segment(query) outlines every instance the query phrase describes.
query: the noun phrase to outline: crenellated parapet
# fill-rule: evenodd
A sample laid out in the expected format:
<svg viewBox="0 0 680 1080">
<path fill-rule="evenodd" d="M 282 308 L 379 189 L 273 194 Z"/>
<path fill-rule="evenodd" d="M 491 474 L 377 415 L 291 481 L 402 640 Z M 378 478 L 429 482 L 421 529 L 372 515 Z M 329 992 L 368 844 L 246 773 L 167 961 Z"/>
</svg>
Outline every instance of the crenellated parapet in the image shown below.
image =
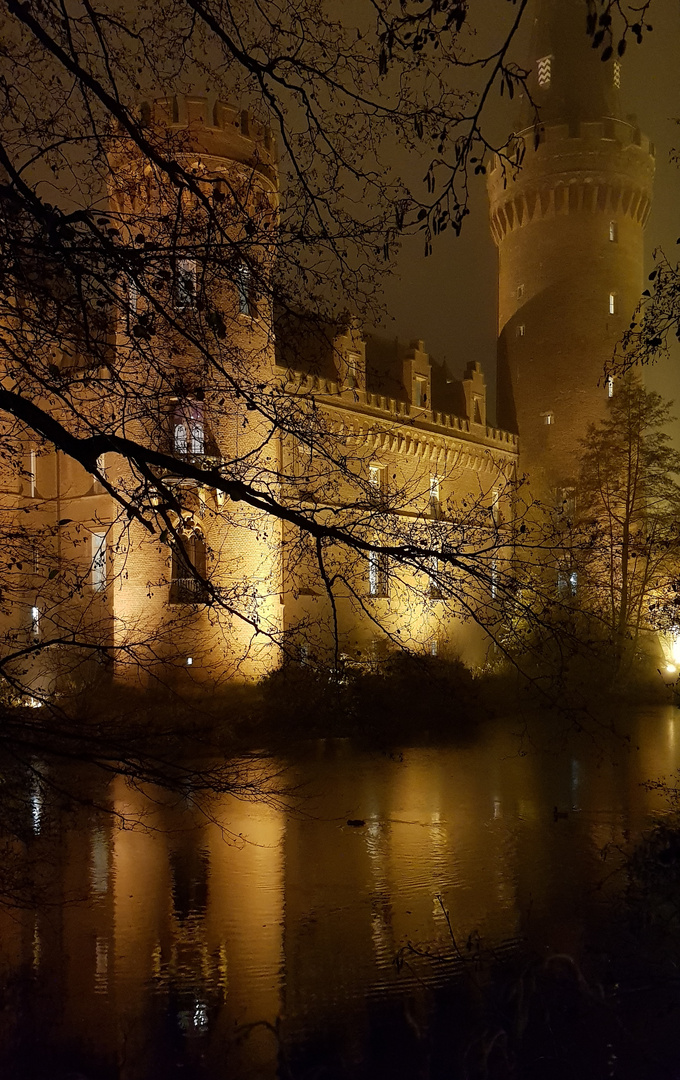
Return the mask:
<svg viewBox="0 0 680 1080">
<path fill-rule="evenodd" d="M 283 382 L 288 394 L 321 399 L 325 405 L 356 418 L 356 422 L 364 423 L 372 418 L 376 422 L 390 424 L 395 436 L 403 440 L 406 431 L 414 446 L 426 434 L 454 437 L 476 443 L 481 447 L 497 449 L 513 456 L 517 454 L 518 438 L 514 433 L 486 424 L 476 423 L 468 417 L 462 417 L 443 412 L 414 408 L 411 403 L 380 394 L 354 388 L 349 389 L 335 381 L 314 375 L 300 374 Z"/>
<path fill-rule="evenodd" d="M 510 177 L 497 158 L 489 175 L 488 185 L 492 234 L 497 245 L 510 233 L 538 221 L 573 214 L 602 214 L 614 217 L 628 217 L 643 228 L 650 212 L 654 169 L 654 145 L 636 126 L 619 120 L 606 120 L 528 129 L 516 137 L 524 146 L 521 165 L 516 175 Z"/>
<path fill-rule="evenodd" d="M 205 156 L 239 162 L 265 177 L 273 186 L 278 184 L 276 141 L 270 128 L 260 123 L 247 111 L 206 96 L 189 96 L 173 95 L 148 99 L 140 106 L 142 124 L 158 130 L 167 129 L 168 134 L 175 137 L 186 132 L 186 152 L 193 151 Z"/>
</svg>

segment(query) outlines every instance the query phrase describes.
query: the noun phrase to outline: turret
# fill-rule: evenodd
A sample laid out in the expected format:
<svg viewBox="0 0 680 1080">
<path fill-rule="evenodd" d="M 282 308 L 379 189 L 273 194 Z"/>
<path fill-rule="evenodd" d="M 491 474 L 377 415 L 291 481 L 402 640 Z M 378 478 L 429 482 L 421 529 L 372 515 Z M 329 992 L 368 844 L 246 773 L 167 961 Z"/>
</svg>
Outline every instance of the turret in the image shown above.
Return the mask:
<svg viewBox="0 0 680 1080">
<path fill-rule="evenodd" d="M 498 425 L 520 434 L 520 470 L 529 474 L 534 492 L 545 497 L 551 489 L 573 486 L 578 469 L 579 444 L 589 424 L 604 416 L 607 397 L 615 389 L 604 377 L 605 367 L 629 322 L 642 290 L 644 226 L 650 210 L 654 160 L 654 148 L 632 120 L 621 117 L 619 94 L 623 72 L 618 59 L 603 63 L 586 34 L 586 6 L 583 0 L 541 0 L 535 26 L 529 92 L 539 109 L 539 125 L 530 120 L 532 108 L 526 99 L 521 109 L 525 126 L 516 137 L 525 146 L 521 167 L 516 176 L 509 175 L 497 161 L 489 176 L 491 230 L 499 251 L 498 343 Z"/>
</svg>

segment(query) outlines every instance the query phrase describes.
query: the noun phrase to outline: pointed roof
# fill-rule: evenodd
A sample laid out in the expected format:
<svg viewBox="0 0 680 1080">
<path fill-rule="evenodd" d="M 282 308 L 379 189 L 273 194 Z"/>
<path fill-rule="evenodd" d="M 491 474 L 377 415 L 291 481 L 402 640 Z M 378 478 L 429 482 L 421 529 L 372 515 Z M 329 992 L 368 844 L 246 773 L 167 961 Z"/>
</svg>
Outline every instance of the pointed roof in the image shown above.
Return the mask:
<svg viewBox="0 0 680 1080">
<path fill-rule="evenodd" d="M 587 0 L 536 0 L 531 52 L 526 65 L 530 70 L 528 82 L 530 93 L 539 108 L 541 122 L 546 124 L 573 123 L 611 118 L 623 119 L 620 97 L 621 62 L 615 57 L 605 62 L 601 60 L 602 48 L 592 49 L 592 40 L 586 32 Z M 523 127 L 533 123 L 533 114 L 525 98 L 522 111 Z"/>
</svg>

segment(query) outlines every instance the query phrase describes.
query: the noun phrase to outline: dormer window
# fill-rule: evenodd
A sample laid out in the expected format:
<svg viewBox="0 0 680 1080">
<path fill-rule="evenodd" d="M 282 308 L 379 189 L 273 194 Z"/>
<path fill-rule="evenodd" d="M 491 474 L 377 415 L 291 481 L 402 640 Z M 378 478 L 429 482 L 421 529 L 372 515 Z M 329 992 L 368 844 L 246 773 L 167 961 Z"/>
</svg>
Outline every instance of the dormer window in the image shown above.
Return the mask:
<svg viewBox="0 0 680 1080">
<path fill-rule="evenodd" d="M 537 75 L 539 88 L 547 89 L 551 86 L 552 70 L 552 56 L 548 55 L 537 60 Z"/>
<path fill-rule="evenodd" d="M 423 408 L 427 407 L 427 379 L 423 377 L 417 376 L 414 379 L 413 405 L 418 408 Z"/>
<path fill-rule="evenodd" d="M 355 387 L 358 385 L 359 377 L 359 356 L 355 353 L 349 353 L 347 357 L 347 381 L 349 386 Z"/>
</svg>

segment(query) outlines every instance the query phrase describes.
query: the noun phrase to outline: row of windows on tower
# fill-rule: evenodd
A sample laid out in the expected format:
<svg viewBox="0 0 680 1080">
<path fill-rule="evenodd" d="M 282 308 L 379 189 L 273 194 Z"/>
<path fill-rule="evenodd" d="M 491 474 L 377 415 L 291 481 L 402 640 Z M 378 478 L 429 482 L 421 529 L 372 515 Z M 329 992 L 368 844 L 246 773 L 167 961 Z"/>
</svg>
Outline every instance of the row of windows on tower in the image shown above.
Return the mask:
<svg viewBox="0 0 680 1080">
<path fill-rule="evenodd" d="M 196 259 L 182 259 L 177 262 L 174 290 L 174 304 L 176 309 L 182 311 L 196 307 L 198 292 L 198 268 Z M 234 284 L 237 290 L 239 314 L 253 318 L 257 317 L 257 297 L 251 268 L 245 263 L 239 263 L 234 276 Z M 128 316 L 136 316 L 138 307 L 139 293 L 137 283 L 133 278 L 128 278 Z"/>
<path fill-rule="evenodd" d="M 553 410 L 547 410 L 541 413 L 541 417 L 544 425 L 549 426 L 553 426 L 555 423 L 555 416 Z M 614 380 L 613 376 L 609 376 L 606 381 L 605 388 L 607 397 L 611 399 L 614 393 Z"/>
<path fill-rule="evenodd" d="M 613 315 L 618 314 L 618 293 L 612 290 L 608 293 L 607 304 L 607 308 L 608 314 Z M 525 324 L 518 324 L 516 328 L 516 336 L 521 337 L 525 336 Z M 521 299 L 524 295 L 524 285 L 519 285 L 516 290 L 516 298 Z"/>
<path fill-rule="evenodd" d="M 547 55 L 536 60 L 537 70 L 537 79 L 539 87 L 545 90 L 549 89 L 553 80 L 555 68 L 555 59 L 553 55 Z M 612 84 L 616 89 L 620 89 L 621 83 L 621 64 L 619 60 L 614 60 L 612 68 Z"/>
</svg>

